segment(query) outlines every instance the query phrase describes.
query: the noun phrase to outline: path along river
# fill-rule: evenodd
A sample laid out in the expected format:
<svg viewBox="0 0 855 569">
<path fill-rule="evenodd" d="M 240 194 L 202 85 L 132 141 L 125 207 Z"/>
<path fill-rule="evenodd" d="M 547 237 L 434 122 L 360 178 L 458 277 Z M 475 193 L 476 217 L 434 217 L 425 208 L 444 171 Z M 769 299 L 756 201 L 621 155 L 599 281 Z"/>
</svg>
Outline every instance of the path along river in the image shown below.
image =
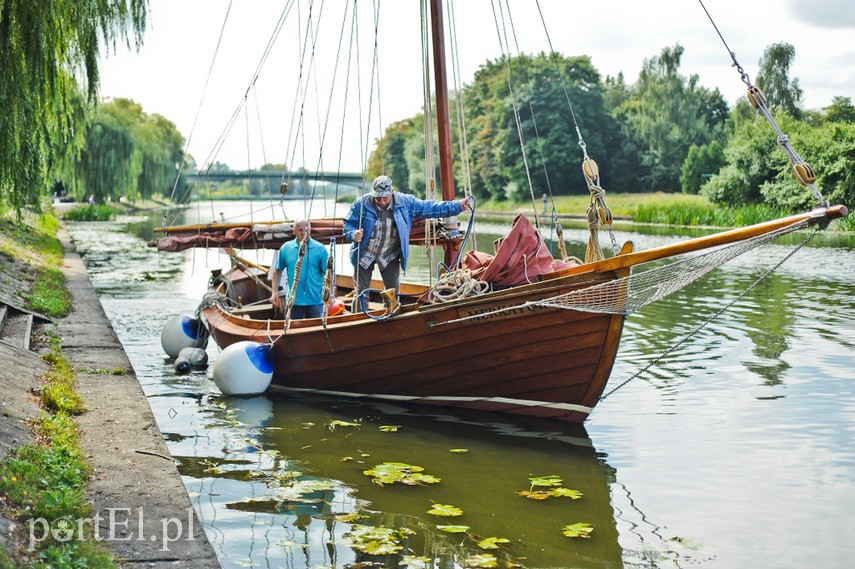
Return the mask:
<svg viewBox="0 0 855 569">
<path fill-rule="evenodd" d="M 159 342 L 162 326 L 175 315 L 194 312 L 212 269 L 224 267 L 228 259 L 213 249 L 165 255 L 145 246 L 156 220 L 140 216 L 110 222 L 68 224 L 101 300 L 133 364 L 223 567 L 344 568 L 374 561 L 381 564 L 442 567 L 490 565 L 486 554 L 495 554 L 500 567 L 684 567 L 851 568 L 855 546 L 855 237 L 822 233 L 750 293 L 659 362 L 600 403 L 582 429 L 554 423 L 519 423 L 493 415 L 463 415 L 327 400 L 222 397 L 204 371 L 177 377 Z M 628 317 L 610 387 L 618 385 L 670 348 L 750 285 L 804 237 L 758 248 L 683 290 Z M 418 465 L 442 482 L 421 486 L 377 485 L 364 472 L 386 461 Z M 582 496 L 531 500 L 517 494 L 532 488 L 531 478 L 554 476 Z M 651 248 L 687 236 L 662 229 L 640 233 L 615 232 L 619 242 L 633 238 L 639 248 Z M 484 250 L 505 227 L 478 223 L 478 247 Z M 583 255 L 586 236 L 582 230 L 564 230 L 571 254 Z M 563 527 L 578 523 L 594 526 L 589 539 L 564 537 Z M 220 203 L 208 212 L 230 219 L 247 205 Z M 460 507 L 462 516 L 440 517 L 426 513 L 436 504 Z M 412 530 L 389 537 L 364 534 L 368 525 Z M 477 541 L 492 537 L 508 539 L 496 550 L 480 549 Z M 469 526 L 464 534 L 439 531 L 437 525 Z M 286 202 L 285 213 L 301 217 L 299 202 Z M 364 552 L 398 548 L 400 553 L 370 557 Z M 426 261 L 408 277 L 425 279 Z M 207 350 L 213 360 L 219 351 L 212 343 Z M 269 263 L 269 251 L 257 259 Z"/>
</svg>

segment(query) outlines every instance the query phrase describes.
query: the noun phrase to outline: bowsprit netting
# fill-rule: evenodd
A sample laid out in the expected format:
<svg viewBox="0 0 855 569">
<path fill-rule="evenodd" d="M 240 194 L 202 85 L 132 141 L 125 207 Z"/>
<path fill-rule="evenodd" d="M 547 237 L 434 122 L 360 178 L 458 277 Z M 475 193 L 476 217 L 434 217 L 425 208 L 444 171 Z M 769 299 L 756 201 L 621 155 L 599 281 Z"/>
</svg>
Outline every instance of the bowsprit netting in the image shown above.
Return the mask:
<svg viewBox="0 0 855 569">
<path fill-rule="evenodd" d="M 729 261 L 757 247 L 787 234 L 808 227 L 808 221 L 802 221 L 777 230 L 671 263 L 622 278 L 576 290 L 554 297 L 526 303 L 530 306 L 552 307 L 590 312 L 628 315 L 683 288 Z"/>
</svg>

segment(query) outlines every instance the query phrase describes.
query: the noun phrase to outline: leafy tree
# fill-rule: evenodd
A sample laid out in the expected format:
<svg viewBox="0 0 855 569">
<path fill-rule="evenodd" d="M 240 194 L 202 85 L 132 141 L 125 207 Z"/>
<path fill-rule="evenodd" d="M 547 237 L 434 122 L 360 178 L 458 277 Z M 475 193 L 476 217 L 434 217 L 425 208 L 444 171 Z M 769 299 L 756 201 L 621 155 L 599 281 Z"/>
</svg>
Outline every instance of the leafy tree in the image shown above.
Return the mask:
<svg viewBox="0 0 855 569">
<path fill-rule="evenodd" d="M 81 2 L 74 0 L 57 0 L 49 2 L 32 2 L 20 0 L 2 0 L 0 4 L 0 60 L 3 72 L 0 82 L 0 160 L 0 198 L 18 210 L 26 204 L 35 204 L 53 185 L 54 177 L 49 170 L 67 157 L 67 145 L 81 143 L 74 131 L 82 128 L 80 107 L 73 94 L 76 88 L 75 75 L 79 73 L 86 81 L 86 91 L 91 102 L 95 99 L 98 85 L 98 58 L 101 45 L 116 47 L 118 40 L 128 44 L 131 33 L 138 47 L 146 24 L 147 0 L 102 0 L 98 2 Z"/>
<path fill-rule="evenodd" d="M 535 56 L 526 55 L 488 62 L 478 70 L 473 84 L 464 88 L 464 94 L 474 190 L 477 196 L 502 200 L 510 197 L 518 199 L 549 192 L 558 195 L 588 192 L 580 169 L 583 156 L 578 146 L 577 123 L 586 142 L 589 155 L 603 163 L 620 148 L 618 127 L 606 108 L 600 76 L 588 56 L 566 57 L 556 54 L 551 57 L 543 53 Z M 521 154 L 520 132 L 523 138 L 528 165 L 528 174 Z M 509 88 L 509 78 L 514 91 L 512 97 Z M 568 108 L 568 98 L 573 111 Z"/>
<path fill-rule="evenodd" d="M 724 151 L 726 165 L 702 188 L 701 193 L 716 202 L 738 204 L 762 202 L 795 210 L 802 210 L 813 206 L 815 200 L 810 189 L 798 183 L 792 173 L 792 167 L 785 153 L 777 146 L 775 134 L 763 116 L 757 115 L 752 119 L 739 121 Z M 830 203 L 855 204 L 855 170 L 851 167 L 855 160 L 855 124 L 843 122 L 825 122 L 817 126 L 779 110 L 775 115 L 776 121 L 789 138 L 792 145 L 811 166 L 817 175 L 816 185 Z"/>
<path fill-rule="evenodd" d="M 156 114 L 144 118 L 134 131 L 141 163 L 141 170 L 137 180 L 137 191 L 142 199 L 148 199 L 154 196 L 170 196 L 176 180 L 176 175 L 180 174 L 178 182 L 180 188 L 184 186 L 184 173 L 176 170 L 181 161 L 183 150 L 184 139 L 173 123 L 161 115 Z"/>
<path fill-rule="evenodd" d="M 759 69 L 755 85 L 764 92 L 769 107 L 780 107 L 791 115 L 798 118 L 802 114 L 799 106 L 803 94 L 797 79 L 789 80 L 789 71 L 795 56 L 795 48 L 791 45 L 783 42 L 770 45 L 765 51 L 759 63 Z"/>
<path fill-rule="evenodd" d="M 382 138 L 377 141 L 377 146 L 369 158 L 368 167 L 368 177 L 372 179 L 379 175 L 384 174 L 390 177 L 397 188 L 408 193 L 412 193 L 413 189 L 410 183 L 411 172 L 408 166 L 406 155 L 406 147 L 410 139 L 420 137 L 423 131 L 424 117 L 422 114 L 391 124 L 386 129 Z"/>
<path fill-rule="evenodd" d="M 173 123 L 159 115 L 150 116 L 143 112 L 142 106 L 128 99 L 118 98 L 98 106 L 86 130 L 85 143 L 77 163 L 77 175 L 81 182 L 77 196 L 94 195 L 98 201 L 124 196 L 132 200 L 140 197 L 147 199 L 157 195 L 171 195 L 177 172 L 175 166 L 181 162 L 184 140 Z M 179 184 L 183 189 L 183 173 Z"/>
<path fill-rule="evenodd" d="M 698 194 L 702 185 L 724 165 L 724 153 L 721 145 L 716 139 L 703 146 L 692 145 L 689 149 L 688 154 L 681 168 L 680 181 L 683 193 L 692 194 Z"/>
<path fill-rule="evenodd" d="M 683 163 L 692 145 L 701 146 L 724 136 L 724 127 L 728 114 L 727 104 L 718 89 L 711 91 L 699 85 L 697 74 L 686 78 L 678 74 L 681 59 L 684 49 L 678 44 L 671 48 L 664 48 L 659 56 L 645 61 L 637 81 L 630 90 L 630 95 L 615 111 L 629 139 L 637 146 L 639 163 L 642 169 L 638 180 L 646 190 L 678 191 L 679 187 L 679 168 Z"/>
<path fill-rule="evenodd" d="M 831 104 L 823 109 L 825 111 L 824 120 L 830 122 L 837 122 L 850 124 L 855 123 L 855 107 L 852 103 L 850 97 L 835 96 Z"/>
<path fill-rule="evenodd" d="M 97 201 L 104 201 L 117 195 L 135 195 L 135 182 L 141 168 L 135 160 L 134 126 L 141 112 L 141 107 L 125 99 L 114 102 L 100 105 L 91 120 L 86 130 L 85 143 L 77 163 L 77 170 L 80 184 L 78 197 L 93 195 Z"/>
<path fill-rule="evenodd" d="M 793 146 L 811 166 L 817 175 L 816 186 L 830 203 L 855 204 L 855 161 L 855 124 L 827 122 L 817 127 L 783 114 L 781 118 L 781 127 L 788 135 Z M 794 176 L 789 161 L 780 150 L 776 155 L 778 169 L 774 177 L 761 186 L 760 190 L 767 203 L 785 207 L 795 210 L 806 210 L 816 205 L 816 201 L 810 188 L 800 185 Z"/>
</svg>

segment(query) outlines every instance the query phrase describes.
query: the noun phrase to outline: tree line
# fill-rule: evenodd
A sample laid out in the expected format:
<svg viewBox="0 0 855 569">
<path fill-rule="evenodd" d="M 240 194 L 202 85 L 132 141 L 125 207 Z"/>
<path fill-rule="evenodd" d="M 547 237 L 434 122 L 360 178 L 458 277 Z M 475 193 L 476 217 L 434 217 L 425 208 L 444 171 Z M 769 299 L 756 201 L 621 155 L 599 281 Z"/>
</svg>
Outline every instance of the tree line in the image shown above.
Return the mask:
<svg viewBox="0 0 855 569">
<path fill-rule="evenodd" d="M 580 141 L 600 168 L 602 186 L 612 192 L 679 192 L 703 194 L 715 202 L 730 204 L 764 203 L 794 209 L 812 207 L 812 193 L 792 177 L 787 157 L 777 146 L 774 130 L 743 96 L 731 110 L 719 90 L 701 86 L 697 75 L 686 77 L 679 73 L 683 48 L 678 44 L 645 61 L 636 81 L 630 86 L 623 75 L 602 79 L 588 56 L 567 57 L 556 54 L 523 55 L 487 62 L 477 72 L 473 82 L 454 95 L 452 103 L 465 115 L 465 131 L 452 119 L 455 149 L 465 142 L 470 159 L 465 169 L 458 156 L 455 166 L 456 187 L 468 181 L 475 196 L 496 201 L 540 199 L 541 194 L 569 195 L 589 192 L 581 170 Z M 852 204 L 855 199 L 855 109 L 849 97 L 836 97 L 828 107 L 818 111 L 802 110 L 799 82 L 788 75 L 796 50 L 783 42 L 766 48 L 755 83 L 765 93 L 770 110 L 795 147 L 817 173 L 817 184 L 831 202 Z M 425 195 L 423 113 L 388 126 L 370 158 L 368 172 L 389 174 L 402 190 Z"/>
<path fill-rule="evenodd" d="M 629 85 L 623 75 L 602 78 L 589 57 L 539 53 L 486 62 L 454 98 L 465 124 L 453 125 L 455 144 L 467 149 L 470 160 L 464 166 L 457 151 L 456 183 L 470 182 L 475 196 L 497 200 L 524 200 L 541 194 L 564 195 L 588 192 L 581 171 L 580 133 L 588 154 L 599 163 L 603 186 L 610 192 L 699 192 L 720 203 L 764 202 L 798 209 L 810 205 L 811 193 L 797 184 L 769 126 L 743 98 L 731 110 L 719 91 L 701 86 L 698 77 L 679 74 L 683 47 L 676 45 L 645 61 L 637 80 Z M 115 51 L 117 44 L 140 46 L 146 23 L 146 0 L 106 0 L 94 3 L 59 0 L 47 3 L 0 1 L 0 56 L 4 71 L 0 83 L 0 202 L 18 211 L 59 190 L 78 198 L 94 196 L 96 200 L 183 195 L 186 182 L 181 178 L 184 138 L 166 117 L 145 114 L 141 106 L 127 99 L 98 102 L 98 59 L 102 46 Z M 855 111 L 849 97 L 836 97 L 830 106 L 818 111 L 801 109 L 801 89 L 788 73 L 796 51 L 788 44 L 774 44 L 765 51 L 756 80 L 789 139 L 818 174 L 818 185 L 832 202 L 854 203 Z M 424 114 L 390 124 L 365 166 L 369 177 L 383 172 L 391 176 L 402 190 L 424 195 Z"/>
</svg>

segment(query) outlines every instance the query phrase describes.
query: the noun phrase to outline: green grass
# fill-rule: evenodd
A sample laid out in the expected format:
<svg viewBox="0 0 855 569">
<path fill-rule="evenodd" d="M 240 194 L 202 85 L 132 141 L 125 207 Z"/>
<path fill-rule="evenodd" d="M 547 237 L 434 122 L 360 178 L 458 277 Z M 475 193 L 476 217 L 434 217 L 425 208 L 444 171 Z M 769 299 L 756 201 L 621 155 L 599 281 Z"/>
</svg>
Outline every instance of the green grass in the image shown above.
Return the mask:
<svg viewBox="0 0 855 569">
<path fill-rule="evenodd" d="M 67 315 L 72 309 L 71 297 L 66 287 L 64 274 L 60 270 L 53 268 L 47 268 L 39 272 L 27 297 L 28 301 L 33 310 L 44 314 L 50 317 L 62 317 Z"/>
<path fill-rule="evenodd" d="M 117 211 L 114 207 L 104 204 L 97 204 L 95 205 L 84 205 L 71 209 L 64 214 L 64 219 L 70 221 L 108 221 L 115 218 Z"/>
<path fill-rule="evenodd" d="M 91 517 L 91 507 L 84 494 L 90 475 L 90 469 L 79 446 L 78 428 L 72 416 L 85 411 L 83 401 L 75 391 L 76 377 L 70 362 L 62 355 L 59 338 L 54 332 L 47 332 L 49 351 L 43 358 L 50 368 L 42 377 L 41 400 L 44 410 L 32 425 L 34 443 L 18 447 L 10 455 L 0 457 L 0 494 L 3 498 L 4 513 L 14 518 L 17 524 L 28 532 L 28 520 L 45 519 L 50 529 L 56 529 L 58 520 L 75 521 Z M 65 314 L 70 308 L 70 299 L 60 267 L 63 256 L 63 247 L 56 237 L 59 222 L 53 215 L 43 215 L 37 218 L 29 216 L 23 224 L 0 218 L 0 253 L 39 270 L 27 297 L 35 309 L 53 316 Z M 112 558 L 91 536 L 91 525 L 83 524 L 83 536 L 78 535 L 76 523 L 74 539 L 62 541 L 51 531 L 45 532 L 45 539 L 36 544 L 34 552 L 25 551 L 30 543 L 16 544 L 24 549 L 8 550 L 0 546 L 0 569 L 15 567 L 87 568 L 111 568 L 116 566 Z"/>
<path fill-rule="evenodd" d="M 74 390 L 76 379 L 72 365 L 63 355 L 59 346 L 59 339 L 54 335 L 50 335 L 51 348 L 49 352 L 42 357 L 51 367 L 43 377 L 44 382 L 42 397 L 45 407 L 54 412 L 60 412 L 70 415 L 76 415 L 85 412 L 85 407 L 81 398 Z"/>
<path fill-rule="evenodd" d="M 613 216 L 631 218 L 634 222 L 686 226 L 736 227 L 749 225 L 791 215 L 795 212 L 773 207 L 763 204 L 748 204 L 741 206 L 730 206 L 710 203 L 705 197 L 697 195 L 658 193 L 620 194 L 606 194 L 605 201 Z M 590 202 L 590 197 L 585 195 L 554 196 L 555 209 L 558 214 L 585 215 Z M 476 205 L 481 212 L 493 211 L 529 213 L 532 207 L 530 203 L 483 200 Z M 855 231 L 855 216 L 851 215 L 847 218 L 835 221 L 830 229 L 841 231 Z M 535 206 L 539 214 L 542 207 L 542 202 L 538 199 Z"/>
</svg>

